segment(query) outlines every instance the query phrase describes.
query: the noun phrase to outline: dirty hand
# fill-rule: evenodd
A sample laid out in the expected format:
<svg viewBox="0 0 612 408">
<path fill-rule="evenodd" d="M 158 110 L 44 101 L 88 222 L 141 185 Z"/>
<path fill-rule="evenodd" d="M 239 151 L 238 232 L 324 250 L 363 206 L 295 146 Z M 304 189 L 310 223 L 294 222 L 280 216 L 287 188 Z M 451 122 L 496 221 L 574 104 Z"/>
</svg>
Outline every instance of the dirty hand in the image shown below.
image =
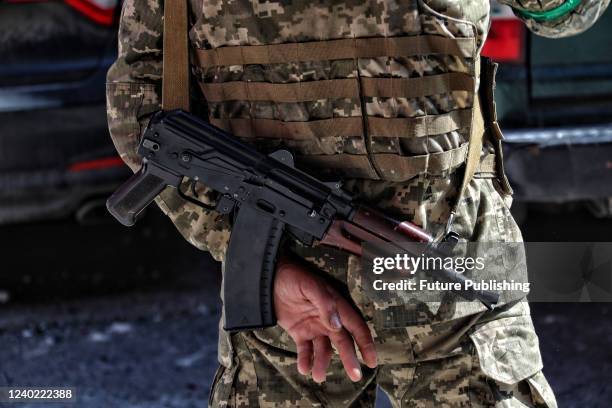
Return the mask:
<svg viewBox="0 0 612 408">
<path fill-rule="evenodd" d="M 310 272 L 304 267 L 287 259 L 283 259 L 278 262 L 274 285 L 274 304 L 278 323 L 293 339 L 297 347 L 298 371 L 305 376 L 311 373 L 314 381 L 323 383 L 333 353 L 332 343 L 337 350 L 346 372 L 352 381 L 359 381 L 362 375 L 355 349 L 356 343 L 367 366 L 373 369 L 377 364 L 375 347 L 370 331 L 360 314 L 335 290 L 321 278 Z"/>
</svg>

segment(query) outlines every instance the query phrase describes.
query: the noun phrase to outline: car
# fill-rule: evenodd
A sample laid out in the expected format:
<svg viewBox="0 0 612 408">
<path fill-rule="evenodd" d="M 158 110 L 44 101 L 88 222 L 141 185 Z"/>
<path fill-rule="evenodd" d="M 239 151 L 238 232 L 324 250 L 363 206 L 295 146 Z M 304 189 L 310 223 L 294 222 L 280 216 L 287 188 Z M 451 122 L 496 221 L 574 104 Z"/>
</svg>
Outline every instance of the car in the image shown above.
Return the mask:
<svg viewBox="0 0 612 408">
<path fill-rule="evenodd" d="M 61 217 L 75 214 L 83 220 L 96 216 L 105 197 L 131 173 L 117 156 L 108 134 L 105 109 L 105 73 L 116 57 L 119 9 L 117 0 L 11 1 L 0 1 L 0 119 L 0 223 L 11 223 Z"/>
<path fill-rule="evenodd" d="M 131 173 L 116 154 L 107 130 L 104 95 L 105 73 L 116 57 L 119 0 L 74 0 L 56 1 L 7 0 L 0 2 L 0 150 L 0 224 L 30 221 L 75 215 L 83 223 L 102 217 L 105 199 Z M 551 40 L 532 35 L 507 7 L 492 3 L 492 25 L 483 53 L 500 63 L 496 88 L 497 116 L 505 135 L 504 150 L 507 171 L 520 209 L 522 203 L 588 201 L 599 215 L 610 215 L 612 208 L 612 72 L 612 12 L 607 12 L 597 24 L 587 32 L 572 38 Z"/>
<path fill-rule="evenodd" d="M 587 202 L 596 216 L 612 216 L 612 108 L 612 42 L 608 41 L 612 33 L 612 13 L 608 10 L 592 28 L 576 36 L 559 39 L 549 39 L 529 33 L 523 23 L 514 17 L 509 7 L 494 5 L 491 31 L 482 53 L 499 62 L 495 96 L 498 119 L 505 137 L 504 144 L 505 166 L 520 209 L 527 203 L 564 203 Z"/>
</svg>

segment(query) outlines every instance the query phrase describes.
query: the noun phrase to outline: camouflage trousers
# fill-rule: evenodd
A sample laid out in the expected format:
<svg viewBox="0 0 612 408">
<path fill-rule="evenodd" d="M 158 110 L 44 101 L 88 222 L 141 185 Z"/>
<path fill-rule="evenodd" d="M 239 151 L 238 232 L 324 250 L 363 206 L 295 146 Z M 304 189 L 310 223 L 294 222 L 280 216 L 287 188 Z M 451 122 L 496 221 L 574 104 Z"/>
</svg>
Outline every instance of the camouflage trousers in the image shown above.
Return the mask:
<svg viewBox="0 0 612 408">
<path fill-rule="evenodd" d="M 394 407 L 508 407 L 557 407 L 554 395 L 543 374 L 537 336 L 534 331 L 527 303 L 522 302 L 495 312 L 485 312 L 442 323 L 374 331 L 379 355 L 379 366 L 372 370 L 364 366 L 363 380 L 353 384 L 346 375 L 339 359 L 334 357 L 325 382 L 320 385 L 298 373 L 295 349 L 271 343 L 263 332 L 236 333 L 230 336 L 231 351 L 228 365 L 221 365 L 214 380 L 209 403 L 209 407 L 374 407 L 377 385 L 388 395 Z"/>
<path fill-rule="evenodd" d="M 280 327 L 234 334 L 220 331 L 219 354 L 220 367 L 213 384 L 210 400 L 210 407 L 373 407 L 377 385 L 389 395 L 394 407 L 494 407 L 498 408 L 527 407 L 549 408 L 557 406 L 554 396 L 542 373 L 543 367 L 537 337 L 531 320 L 529 305 L 524 301 L 513 301 L 488 312 L 476 302 L 441 301 L 428 303 L 390 297 L 382 299 L 371 298 L 363 288 L 360 260 L 340 251 L 292 246 L 290 250 L 335 282 L 346 298 L 351 300 L 369 325 L 376 345 L 379 366 L 373 370 L 363 368 L 363 380 L 353 384 L 346 375 L 339 359 L 334 357 L 325 382 L 320 384 L 297 373 L 295 344 Z M 490 179 L 476 179 L 471 182 L 465 202 L 460 206 L 454 226 L 461 235 L 477 242 L 521 242 L 522 238 L 505 198 Z M 448 201 L 457 182 L 452 178 L 414 181 L 399 198 L 406 211 L 414 210 L 413 218 L 417 218 L 431 230 L 442 228 L 448 215 L 443 203 Z M 381 202 L 380 198 L 385 196 L 385 188 L 368 185 L 371 202 Z M 422 182 L 427 182 L 428 195 L 414 203 L 414 188 L 422 189 Z"/>
</svg>

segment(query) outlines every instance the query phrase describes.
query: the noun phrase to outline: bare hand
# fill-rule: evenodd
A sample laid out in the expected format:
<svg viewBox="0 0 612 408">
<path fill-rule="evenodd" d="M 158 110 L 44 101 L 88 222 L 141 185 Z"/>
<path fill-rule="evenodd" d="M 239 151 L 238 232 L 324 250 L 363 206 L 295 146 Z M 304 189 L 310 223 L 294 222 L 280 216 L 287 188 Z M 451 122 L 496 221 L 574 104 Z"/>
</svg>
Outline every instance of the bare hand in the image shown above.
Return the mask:
<svg viewBox="0 0 612 408">
<path fill-rule="evenodd" d="M 362 375 L 355 349 L 356 342 L 367 366 L 373 369 L 377 364 L 375 346 L 369 329 L 360 314 L 339 294 L 329 284 L 300 265 L 286 260 L 282 260 L 278 263 L 274 286 L 274 303 L 278 324 L 287 331 L 296 344 L 298 357 L 298 371 L 305 376 L 311 373 L 314 381 L 323 382 L 332 357 L 332 343 L 337 350 L 346 372 L 352 381 L 359 381 Z"/>
</svg>

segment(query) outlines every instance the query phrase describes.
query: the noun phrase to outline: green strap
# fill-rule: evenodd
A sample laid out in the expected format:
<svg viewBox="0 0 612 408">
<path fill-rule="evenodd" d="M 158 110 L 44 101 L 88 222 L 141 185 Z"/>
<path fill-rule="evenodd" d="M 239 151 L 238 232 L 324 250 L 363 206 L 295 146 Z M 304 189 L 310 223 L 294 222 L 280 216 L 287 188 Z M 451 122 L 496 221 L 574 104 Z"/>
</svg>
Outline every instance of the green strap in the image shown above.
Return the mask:
<svg viewBox="0 0 612 408">
<path fill-rule="evenodd" d="M 528 18 L 532 19 L 538 22 L 543 22 L 555 20 L 559 18 L 564 16 L 574 10 L 581 2 L 581 0 L 568 0 L 556 8 L 544 11 L 539 11 L 517 10 L 516 11 L 521 17 Z"/>
</svg>

